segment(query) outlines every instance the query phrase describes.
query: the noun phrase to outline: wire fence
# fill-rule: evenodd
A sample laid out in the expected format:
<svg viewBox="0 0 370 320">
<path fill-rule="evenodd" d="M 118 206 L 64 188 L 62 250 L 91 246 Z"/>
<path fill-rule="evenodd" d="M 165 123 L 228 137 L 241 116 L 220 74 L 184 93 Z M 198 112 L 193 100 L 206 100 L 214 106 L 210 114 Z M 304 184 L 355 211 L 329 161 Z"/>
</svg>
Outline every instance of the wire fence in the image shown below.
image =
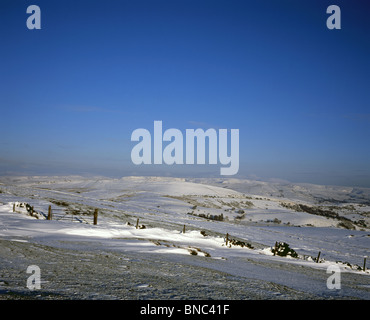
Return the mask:
<svg viewBox="0 0 370 320">
<path fill-rule="evenodd" d="M 38 219 L 43 218 L 47 220 L 65 221 L 82 223 L 91 224 L 97 224 L 98 209 L 96 209 L 93 215 L 89 215 L 83 214 L 78 215 L 74 213 L 66 212 L 66 210 L 62 208 L 53 208 L 49 205 L 47 214 L 40 210 L 35 210 L 33 206 L 32 206 L 27 203 L 13 203 L 13 212 L 21 213 L 22 211 Z"/>
<path fill-rule="evenodd" d="M 66 221 L 84 223 L 89 224 L 93 224 L 93 217 L 91 216 L 86 216 L 78 215 L 67 213 L 62 209 L 52 209 L 52 219 L 58 221 Z"/>
</svg>

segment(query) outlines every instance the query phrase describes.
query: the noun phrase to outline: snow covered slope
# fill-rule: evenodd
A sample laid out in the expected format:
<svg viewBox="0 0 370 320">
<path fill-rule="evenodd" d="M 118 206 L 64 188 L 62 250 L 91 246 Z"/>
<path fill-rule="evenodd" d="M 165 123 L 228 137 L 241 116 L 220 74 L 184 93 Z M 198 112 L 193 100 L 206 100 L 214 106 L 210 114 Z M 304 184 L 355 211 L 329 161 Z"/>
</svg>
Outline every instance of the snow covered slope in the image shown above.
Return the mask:
<svg viewBox="0 0 370 320">
<path fill-rule="evenodd" d="M 26 254 L 33 248 L 35 260 L 45 268 L 50 268 L 42 260 L 42 251 L 52 255 L 58 250 L 65 250 L 59 262 L 74 252 L 79 251 L 79 257 L 73 262 L 78 269 L 91 253 L 96 257 L 104 251 L 109 257 L 112 252 L 128 259 L 139 259 L 141 264 L 146 261 L 145 267 L 149 274 L 155 271 L 155 261 L 159 259 L 200 274 L 206 272 L 227 274 L 242 282 L 258 281 L 256 298 L 370 298 L 370 271 L 363 269 L 364 258 L 369 255 L 370 242 L 368 190 L 355 190 L 346 188 L 305 185 L 272 184 L 231 179 L 188 179 L 153 177 L 125 177 L 121 179 L 70 177 L 9 177 L 0 179 L 0 240 L 2 244 L 0 268 L 8 278 L 0 281 L 0 293 L 16 291 L 23 296 L 24 290 L 10 284 L 20 280 L 8 270 L 15 267 L 24 268 L 24 264 L 35 264 Z M 335 264 L 344 273 L 341 290 L 329 290 L 326 285 L 328 266 Z M 298 254 L 296 258 L 273 254 L 276 242 L 286 244 Z M 105 297 L 111 290 L 106 286 L 103 291 L 91 293 L 91 286 L 88 297 L 79 291 L 80 298 Z M 190 298 L 185 287 L 179 287 L 175 281 L 170 283 L 181 298 Z M 53 292 L 67 294 L 62 287 L 46 281 L 45 285 Z M 168 298 L 167 293 L 151 291 L 149 298 Z M 211 298 L 203 287 L 193 298 Z M 216 288 L 230 288 L 230 284 L 224 278 Z M 271 296 L 271 286 L 279 286 L 280 294 Z M 130 291 L 120 293 L 119 298 L 132 298 Z M 97 225 L 92 225 L 95 209 L 99 212 Z M 45 220 L 50 206 L 52 210 L 53 220 Z M 131 275 L 139 282 L 138 270 L 131 270 Z M 146 287 L 159 288 L 160 284 L 155 280 Z M 79 279 L 81 283 L 91 276 L 87 274 Z M 174 277 L 175 270 L 162 278 Z M 109 272 L 118 273 L 120 269 L 109 268 Z M 229 298 L 238 298 L 231 289 Z M 18 251 L 19 255 L 13 257 L 11 252 Z M 31 205 L 34 211 L 31 217 L 30 210 Z M 59 266 L 61 273 L 64 266 Z"/>
</svg>

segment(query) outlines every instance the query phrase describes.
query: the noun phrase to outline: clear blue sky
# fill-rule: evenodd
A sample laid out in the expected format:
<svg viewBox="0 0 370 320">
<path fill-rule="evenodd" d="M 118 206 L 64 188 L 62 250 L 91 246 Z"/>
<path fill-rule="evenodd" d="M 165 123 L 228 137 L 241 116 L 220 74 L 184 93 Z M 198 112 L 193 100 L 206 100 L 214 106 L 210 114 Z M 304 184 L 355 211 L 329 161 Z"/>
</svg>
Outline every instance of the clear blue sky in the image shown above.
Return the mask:
<svg viewBox="0 0 370 320">
<path fill-rule="evenodd" d="M 35 1 L 1 0 L 0 5 L 0 32 L 1 42 L 0 65 L 0 174 L 97 174 L 117 177 L 127 175 L 219 176 L 220 165 L 204 166 L 132 165 L 130 155 L 134 143 L 129 140 L 135 128 L 146 128 L 153 132 L 153 120 L 162 120 L 164 128 L 215 128 L 240 129 L 240 167 L 238 177 L 275 178 L 298 182 L 363 186 L 370 186 L 370 4 L 366 1 L 313 0 L 217 1 L 193 0 L 69 1 Z M 27 7 L 32 4 L 40 5 L 42 30 L 27 30 Z M 326 9 L 331 3 L 341 7 L 341 30 L 328 30 Z"/>
</svg>

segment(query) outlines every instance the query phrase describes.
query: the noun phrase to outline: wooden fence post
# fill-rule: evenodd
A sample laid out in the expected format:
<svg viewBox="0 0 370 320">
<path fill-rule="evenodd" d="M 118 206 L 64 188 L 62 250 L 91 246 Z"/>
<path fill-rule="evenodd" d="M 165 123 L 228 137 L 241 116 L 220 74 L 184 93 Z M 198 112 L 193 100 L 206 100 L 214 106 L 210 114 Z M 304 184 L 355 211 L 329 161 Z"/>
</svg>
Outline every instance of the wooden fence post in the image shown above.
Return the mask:
<svg viewBox="0 0 370 320">
<path fill-rule="evenodd" d="M 137 218 L 136 229 L 140 228 L 139 227 L 139 218 Z"/>
<path fill-rule="evenodd" d="M 227 232 L 226 237 L 226 247 L 228 244 L 229 239 L 229 235 Z"/>
<path fill-rule="evenodd" d="M 183 228 L 183 232 L 185 235 L 185 228 L 186 228 L 184 224 Z"/>
<path fill-rule="evenodd" d="M 366 257 L 364 257 L 363 270 L 365 273 L 366 269 Z"/>
<path fill-rule="evenodd" d="M 321 251 L 319 251 L 316 261 L 317 264 L 319 262 L 319 258 L 320 258 Z"/>
<path fill-rule="evenodd" d="M 47 220 L 52 220 L 52 216 L 51 205 L 49 205 L 48 212 Z"/>
<path fill-rule="evenodd" d="M 13 203 L 13 212 L 15 212 L 15 203 Z"/>
<path fill-rule="evenodd" d="M 278 247 L 277 242 L 276 240 L 275 244 L 274 251 L 273 255 L 275 256 L 277 253 L 277 245 Z"/>
<path fill-rule="evenodd" d="M 95 209 L 94 214 L 94 219 L 93 224 L 96 225 L 97 225 L 98 211 L 98 209 Z"/>
</svg>

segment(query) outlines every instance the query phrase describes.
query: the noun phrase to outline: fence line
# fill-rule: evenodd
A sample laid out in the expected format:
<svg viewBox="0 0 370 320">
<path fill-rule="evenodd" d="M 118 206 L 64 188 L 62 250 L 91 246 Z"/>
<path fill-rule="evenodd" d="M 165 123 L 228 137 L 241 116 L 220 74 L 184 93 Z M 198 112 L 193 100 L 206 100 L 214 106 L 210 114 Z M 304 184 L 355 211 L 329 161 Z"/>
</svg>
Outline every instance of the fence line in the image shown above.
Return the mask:
<svg viewBox="0 0 370 320">
<path fill-rule="evenodd" d="M 30 215 L 33 216 L 36 214 L 42 215 L 46 220 L 65 221 L 77 222 L 81 223 L 92 224 L 96 225 L 97 223 L 98 209 L 95 209 L 95 211 L 93 217 L 89 216 L 78 215 L 66 213 L 64 209 L 60 208 L 56 208 L 52 209 L 51 205 L 49 205 L 47 214 L 42 211 L 36 211 L 33 206 L 26 204 L 25 208 Z M 13 207 L 13 212 L 17 212 L 16 207 L 14 202 Z"/>
<path fill-rule="evenodd" d="M 63 220 L 67 220 L 72 222 L 75 220 L 80 223 L 92 224 L 97 225 L 98 209 L 95 209 L 93 216 L 88 216 L 93 219 L 92 223 L 88 221 L 80 215 L 68 214 L 62 208 L 52 209 L 49 204 L 47 216 L 44 212 L 34 210 L 34 207 L 29 205 L 30 204 L 25 204 L 25 207 L 28 213 L 33 217 L 35 213 L 40 214 L 47 220 L 54 220 L 58 221 Z M 225 240 L 226 246 L 230 245 L 235 245 L 239 246 L 244 247 L 244 246 L 250 249 L 255 249 L 250 243 L 230 238 L 230 234 L 226 232 Z M 347 262 L 343 262 L 341 263 L 347 264 L 351 267 L 357 267 L 357 269 L 366 272 L 366 264 L 367 256 L 365 256 L 363 260 L 363 266 L 352 265 Z M 278 243 L 276 240 L 274 248 L 270 248 L 273 250 L 273 256 L 278 255 Z M 316 263 L 320 262 L 321 251 L 319 251 L 317 257 L 311 257 Z M 146 226 L 139 226 L 139 218 L 137 218 L 136 229 L 144 229 Z M 15 203 L 13 203 L 13 212 L 17 212 Z M 183 225 L 182 233 L 185 234 L 186 225 Z M 303 255 L 303 260 L 307 260 L 306 259 L 311 256 Z M 201 230 L 201 234 L 205 235 Z M 297 253 L 297 257 L 299 256 Z M 338 261 L 336 262 L 342 262 Z"/>
</svg>

